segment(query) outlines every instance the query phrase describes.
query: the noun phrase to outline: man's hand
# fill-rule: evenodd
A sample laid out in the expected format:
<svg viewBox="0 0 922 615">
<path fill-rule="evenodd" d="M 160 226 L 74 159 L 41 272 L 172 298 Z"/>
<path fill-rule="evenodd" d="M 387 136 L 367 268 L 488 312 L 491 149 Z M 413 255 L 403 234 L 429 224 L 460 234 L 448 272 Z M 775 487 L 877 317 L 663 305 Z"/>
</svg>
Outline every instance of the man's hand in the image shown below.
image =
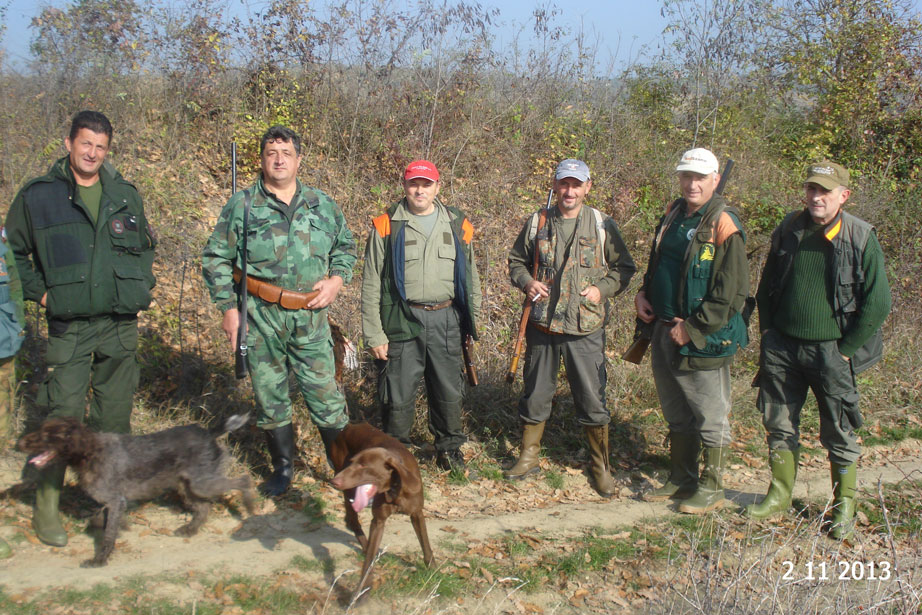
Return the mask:
<svg viewBox="0 0 922 615">
<path fill-rule="evenodd" d="M 371 348 L 370 351 L 374 358 L 378 360 L 386 361 L 388 357 L 387 355 L 388 349 L 388 344 L 387 343 Z"/>
<path fill-rule="evenodd" d="M 46 307 L 47 292 L 43 294 L 40 301 L 40 304 L 42 307 Z"/>
<path fill-rule="evenodd" d="M 593 303 L 601 303 L 601 293 L 599 289 L 594 285 L 590 285 L 579 294 L 585 297 Z"/>
<path fill-rule="evenodd" d="M 311 289 L 321 291 L 306 307 L 309 309 L 320 309 L 328 306 L 333 302 L 344 284 L 344 279 L 337 275 L 318 281 Z"/>
<path fill-rule="evenodd" d="M 232 350 L 236 352 L 237 337 L 239 329 L 239 310 L 236 308 L 232 308 L 225 311 L 222 323 L 222 327 L 228 340 L 232 346 Z"/>
<path fill-rule="evenodd" d="M 676 317 L 673 320 L 673 325 L 669 332 L 670 339 L 678 346 L 683 346 L 687 344 L 691 341 L 690 337 L 687 332 L 683 319 Z"/>
<path fill-rule="evenodd" d="M 539 301 L 549 296 L 549 288 L 543 283 L 533 279 L 525 285 L 524 291 L 529 300 L 534 302 Z"/>
<path fill-rule="evenodd" d="M 646 298 L 644 291 L 639 291 L 635 297 L 635 310 L 638 318 L 640 318 L 643 322 L 650 323 L 655 319 L 655 314 L 653 310 L 652 305 Z"/>
</svg>

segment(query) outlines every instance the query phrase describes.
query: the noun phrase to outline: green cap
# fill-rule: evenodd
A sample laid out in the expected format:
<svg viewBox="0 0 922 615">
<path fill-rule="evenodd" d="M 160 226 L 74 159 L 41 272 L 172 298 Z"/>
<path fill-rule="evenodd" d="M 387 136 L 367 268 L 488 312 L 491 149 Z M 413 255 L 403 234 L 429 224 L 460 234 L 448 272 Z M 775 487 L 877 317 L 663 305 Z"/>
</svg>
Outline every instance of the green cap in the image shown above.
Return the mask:
<svg viewBox="0 0 922 615">
<path fill-rule="evenodd" d="M 829 160 L 824 160 L 808 165 L 806 172 L 805 184 L 814 183 L 828 190 L 832 190 L 840 186 L 848 188 L 849 179 L 849 171 L 842 166 Z"/>
</svg>

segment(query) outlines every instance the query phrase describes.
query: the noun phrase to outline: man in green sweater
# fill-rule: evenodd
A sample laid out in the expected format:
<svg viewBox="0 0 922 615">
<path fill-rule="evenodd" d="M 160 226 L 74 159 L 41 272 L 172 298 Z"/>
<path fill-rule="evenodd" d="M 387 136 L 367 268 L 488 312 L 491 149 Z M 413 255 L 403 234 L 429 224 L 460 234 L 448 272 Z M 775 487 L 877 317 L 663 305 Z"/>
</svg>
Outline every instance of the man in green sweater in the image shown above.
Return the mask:
<svg viewBox="0 0 922 615">
<path fill-rule="evenodd" d="M 746 512 L 752 518 L 766 518 L 788 510 L 797 470 L 799 443 L 799 419 L 808 388 L 813 390 L 819 407 L 821 444 L 829 451 L 834 498 L 829 533 L 835 540 L 850 537 L 855 523 L 856 462 L 861 452 L 854 431 L 862 425 L 855 375 L 879 361 L 882 351 L 880 327 L 889 312 L 891 303 L 882 250 L 871 225 L 841 210 L 850 195 L 848 171 L 836 163 L 824 160 L 807 166 L 805 184 L 805 209 L 788 214 L 772 234 L 771 247 L 757 292 L 762 337 L 758 405 L 763 415 L 770 451 L 771 483 L 766 497 L 760 503 L 747 507 Z"/>
</svg>

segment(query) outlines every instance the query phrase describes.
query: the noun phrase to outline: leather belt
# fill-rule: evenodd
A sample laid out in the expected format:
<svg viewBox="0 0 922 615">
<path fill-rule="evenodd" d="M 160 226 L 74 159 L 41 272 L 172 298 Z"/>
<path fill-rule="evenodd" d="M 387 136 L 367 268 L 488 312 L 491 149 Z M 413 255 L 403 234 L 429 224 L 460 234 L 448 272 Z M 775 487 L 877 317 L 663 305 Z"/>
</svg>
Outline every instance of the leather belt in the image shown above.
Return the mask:
<svg viewBox="0 0 922 615">
<path fill-rule="evenodd" d="M 252 276 L 247 275 L 247 289 L 248 293 L 270 303 L 276 303 L 286 309 L 292 310 L 307 309 L 307 305 L 316 298 L 320 291 L 316 290 L 305 293 L 288 290 Z M 235 266 L 233 273 L 233 278 L 235 282 L 239 283 L 243 272 Z"/>
<path fill-rule="evenodd" d="M 548 335 L 563 335 L 562 332 L 553 331 L 547 327 L 539 324 L 535 322 L 530 322 L 530 325 L 539 331 Z"/>
<path fill-rule="evenodd" d="M 408 301 L 408 305 L 413 308 L 423 309 L 427 311 L 436 311 L 444 309 L 451 306 L 454 300 L 450 299 L 439 303 L 432 304 L 420 303 L 412 302 Z"/>
</svg>

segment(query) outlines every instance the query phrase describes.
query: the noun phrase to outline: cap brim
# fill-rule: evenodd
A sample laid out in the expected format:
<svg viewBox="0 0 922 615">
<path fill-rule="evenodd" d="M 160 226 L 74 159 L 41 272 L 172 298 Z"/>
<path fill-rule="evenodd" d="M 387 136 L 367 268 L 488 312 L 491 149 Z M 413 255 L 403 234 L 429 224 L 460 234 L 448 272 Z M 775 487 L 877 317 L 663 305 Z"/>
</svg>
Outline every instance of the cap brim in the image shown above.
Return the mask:
<svg viewBox="0 0 922 615">
<path fill-rule="evenodd" d="M 830 176 L 820 175 L 814 175 L 809 177 L 805 180 L 804 185 L 811 184 L 815 184 L 820 186 L 827 190 L 832 190 L 840 186 L 840 183 Z"/>
<path fill-rule="evenodd" d="M 719 172 L 715 169 L 707 168 L 698 165 L 690 164 L 681 164 L 676 167 L 676 173 L 678 173 L 686 171 L 696 173 L 702 175 L 707 175 Z"/>
</svg>

